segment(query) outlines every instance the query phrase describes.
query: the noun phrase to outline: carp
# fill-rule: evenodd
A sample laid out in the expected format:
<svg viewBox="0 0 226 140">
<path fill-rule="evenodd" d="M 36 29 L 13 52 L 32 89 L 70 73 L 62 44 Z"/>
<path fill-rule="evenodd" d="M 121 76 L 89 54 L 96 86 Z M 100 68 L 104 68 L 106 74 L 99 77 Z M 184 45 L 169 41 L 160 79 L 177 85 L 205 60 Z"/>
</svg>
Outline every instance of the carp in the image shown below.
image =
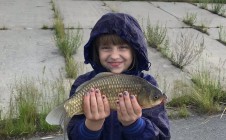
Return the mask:
<svg viewBox="0 0 226 140">
<path fill-rule="evenodd" d="M 110 107 L 112 110 L 116 110 L 116 101 L 118 98 L 118 94 L 127 91 L 136 97 L 139 104 L 142 108 L 142 109 L 151 108 L 161 103 L 166 99 L 166 95 L 162 93 L 160 89 L 157 87 L 153 85 L 146 80 L 137 76 L 121 74 L 105 73 L 101 73 L 96 76 L 90 80 L 79 86 L 73 95 L 61 105 L 49 113 L 46 118 L 46 121 L 51 124 L 54 124 L 52 117 L 60 116 L 58 117 L 62 118 L 62 116 L 73 117 L 71 116 L 83 114 L 83 96 L 92 88 L 97 88 L 100 90 L 101 94 L 103 94 L 107 97 Z"/>
</svg>

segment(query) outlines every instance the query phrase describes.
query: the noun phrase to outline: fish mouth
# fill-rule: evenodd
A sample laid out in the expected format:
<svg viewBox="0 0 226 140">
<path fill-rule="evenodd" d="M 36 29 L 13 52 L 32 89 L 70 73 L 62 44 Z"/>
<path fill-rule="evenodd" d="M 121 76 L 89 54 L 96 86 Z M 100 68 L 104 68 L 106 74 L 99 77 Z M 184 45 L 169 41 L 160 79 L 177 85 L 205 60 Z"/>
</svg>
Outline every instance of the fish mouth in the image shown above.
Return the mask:
<svg viewBox="0 0 226 140">
<path fill-rule="evenodd" d="M 167 96 L 165 94 L 164 92 L 161 98 L 161 103 L 159 104 L 163 104 L 166 103 L 167 99 Z"/>
</svg>

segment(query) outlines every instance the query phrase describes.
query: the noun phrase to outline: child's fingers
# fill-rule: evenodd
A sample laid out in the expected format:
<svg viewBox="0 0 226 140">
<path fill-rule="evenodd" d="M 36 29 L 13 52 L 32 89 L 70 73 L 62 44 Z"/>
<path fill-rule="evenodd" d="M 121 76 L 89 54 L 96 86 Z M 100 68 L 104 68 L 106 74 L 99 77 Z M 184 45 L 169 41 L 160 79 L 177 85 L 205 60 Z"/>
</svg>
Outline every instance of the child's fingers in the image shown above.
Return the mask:
<svg viewBox="0 0 226 140">
<path fill-rule="evenodd" d="M 103 102 L 100 91 L 99 89 L 95 89 L 96 100 L 97 102 L 98 113 L 103 114 L 104 112 L 104 106 Z"/>
<path fill-rule="evenodd" d="M 136 115 L 141 116 L 142 112 L 142 110 L 140 106 L 137 101 L 136 97 L 134 95 L 130 95 L 131 103 L 133 107 L 133 110 Z"/>
<path fill-rule="evenodd" d="M 84 97 L 83 103 L 83 107 L 84 113 L 88 119 L 89 118 L 91 117 L 90 103 L 90 94 L 91 93 L 87 92 Z"/>
<path fill-rule="evenodd" d="M 128 115 L 131 116 L 134 114 L 133 106 L 132 106 L 129 93 L 126 91 L 124 91 L 123 94 L 125 105 Z"/>
<path fill-rule="evenodd" d="M 125 103 L 124 98 L 122 93 L 119 93 L 119 100 L 120 112 L 123 117 L 124 117 L 128 116 L 127 109 Z"/>
<path fill-rule="evenodd" d="M 117 100 L 116 103 L 117 114 L 119 119 L 122 118 L 121 110 L 120 109 L 119 100 Z"/>
<path fill-rule="evenodd" d="M 110 107 L 107 97 L 104 95 L 102 95 L 103 102 L 104 106 L 104 110 L 107 115 L 111 114 L 110 113 Z"/>
<path fill-rule="evenodd" d="M 91 88 L 90 93 L 90 108 L 92 115 L 97 116 L 98 112 L 97 102 L 95 93 L 93 88 Z"/>
</svg>

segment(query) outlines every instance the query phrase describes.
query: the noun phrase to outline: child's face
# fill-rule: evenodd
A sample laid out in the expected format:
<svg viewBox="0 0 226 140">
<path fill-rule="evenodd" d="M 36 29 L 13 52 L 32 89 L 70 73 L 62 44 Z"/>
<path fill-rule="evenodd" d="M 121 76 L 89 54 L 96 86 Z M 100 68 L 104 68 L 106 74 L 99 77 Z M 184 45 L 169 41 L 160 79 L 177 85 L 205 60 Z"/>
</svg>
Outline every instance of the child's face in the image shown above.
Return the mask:
<svg viewBox="0 0 226 140">
<path fill-rule="evenodd" d="M 98 47 L 99 57 L 99 58 L 101 65 L 111 72 L 114 73 L 121 73 L 124 71 L 128 70 L 128 69 L 132 63 L 133 59 L 132 53 L 132 49 L 128 44 L 124 44 L 118 45 L 109 44 L 107 45 L 101 45 Z"/>
</svg>

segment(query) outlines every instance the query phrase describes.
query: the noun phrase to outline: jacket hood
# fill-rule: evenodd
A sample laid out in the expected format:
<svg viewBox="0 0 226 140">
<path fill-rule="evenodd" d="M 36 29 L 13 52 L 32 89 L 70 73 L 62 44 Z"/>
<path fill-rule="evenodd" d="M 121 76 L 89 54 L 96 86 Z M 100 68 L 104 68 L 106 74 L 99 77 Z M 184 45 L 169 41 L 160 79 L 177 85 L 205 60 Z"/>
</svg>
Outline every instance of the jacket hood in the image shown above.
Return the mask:
<svg viewBox="0 0 226 140">
<path fill-rule="evenodd" d="M 87 43 L 84 47 L 84 51 L 85 63 L 86 64 L 90 63 L 94 70 L 99 71 L 105 71 L 105 69 L 94 62 L 92 58 L 92 49 L 93 45 L 92 44 L 94 40 L 98 37 L 103 34 L 115 34 L 119 36 L 130 44 L 130 46 L 134 49 L 137 56 L 137 60 L 138 62 L 136 70 L 138 72 L 144 70 L 148 71 L 150 66 L 150 63 L 148 59 L 147 47 L 147 43 L 141 28 L 136 19 L 131 16 L 127 14 L 121 13 L 108 13 L 104 15 L 97 21 L 90 34 L 90 37 Z"/>
</svg>

